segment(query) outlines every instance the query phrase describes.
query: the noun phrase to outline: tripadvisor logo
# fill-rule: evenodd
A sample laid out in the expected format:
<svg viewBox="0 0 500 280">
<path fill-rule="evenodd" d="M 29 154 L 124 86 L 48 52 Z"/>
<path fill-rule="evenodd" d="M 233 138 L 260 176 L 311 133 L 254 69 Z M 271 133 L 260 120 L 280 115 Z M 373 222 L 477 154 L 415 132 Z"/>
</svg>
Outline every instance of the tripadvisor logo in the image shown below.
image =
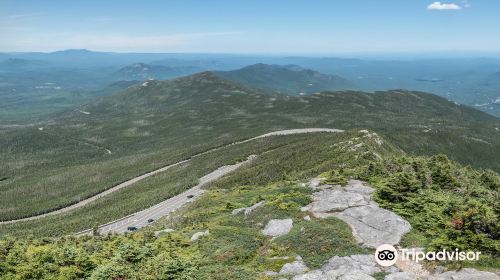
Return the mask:
<svg viewBox="0 0 500 280">
<path fill-rule="evenodd" d="M 392 245 L 386 244 L 384 244 L 379 246 L 376 250 L 375 255 L 375 259 L 378 264 L 385 267 L 394 265 L 395 264 L 398 257 L 398 252 Z"/>
<path fill-rule="evenodd" d="M 466 251 L 461 251 L 457 249 L 453 250 L 448 250 L 444 249 L 440 251 L 433 251 L 425 252 L 414 249 L 397 249 L 393 246 L 388 244 L 382 244 L 376 250 L 375 255 L 375 259 L 378 264 L 385 267 L 394 265 L 399 257 L 403 261 L 411 260 L 417 263 L 424 260 L 431 261 L 436 261 L 434 260 L 443 261 L 478 261 L 481 252 Z"/>
</svg>

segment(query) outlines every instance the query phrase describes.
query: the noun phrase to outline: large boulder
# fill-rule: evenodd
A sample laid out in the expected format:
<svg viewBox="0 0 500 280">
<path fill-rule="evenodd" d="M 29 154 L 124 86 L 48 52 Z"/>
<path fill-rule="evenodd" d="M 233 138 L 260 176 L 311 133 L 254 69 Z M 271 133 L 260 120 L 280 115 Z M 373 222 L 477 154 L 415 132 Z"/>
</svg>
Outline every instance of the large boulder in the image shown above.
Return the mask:
<svg viewBox="0 0 500 280">
<path fill-rule="evenodd" d="M 293 220 L 289 218 L 287 219 L 274 219 L 270 220 L 262 231 L 263 234 L 269 236 L 276 237 L 288 234 L 291 229 L 292 229 L 293 225 Z"/>
</svg>

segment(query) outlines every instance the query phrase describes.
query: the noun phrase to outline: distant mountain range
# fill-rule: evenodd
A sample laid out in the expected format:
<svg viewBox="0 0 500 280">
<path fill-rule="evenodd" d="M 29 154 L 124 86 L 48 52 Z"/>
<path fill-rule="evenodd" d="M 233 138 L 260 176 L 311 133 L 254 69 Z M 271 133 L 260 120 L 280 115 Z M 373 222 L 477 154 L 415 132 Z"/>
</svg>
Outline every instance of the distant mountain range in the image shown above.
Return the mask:
<svg viewBox="0 0 500 280">
<path fill-rule="evenodd" d="M 24 97 L 36 96 L 32 93 L 42 87 L 49 98 L 51 93 L 45 83 L 53 84 L 58 90 L 52 94 L 60 95 L 60 89 L 66 90 L 95 91 L 111 83 L 121 80 L 170 79 L 203 71 L 215 71 L 222 77 L 236 81 L 249 86 L 276 91 L 289 95 L 309 94 L 323 90 L 335 90 L 354 89 L 368 91 L 400 89 L 420 91 L 436 94 L 459 103 L 475 107 L 496 116 L 500 116 L 500 105 L 495 101 L 499 99 L 500 86 L 497 82 L 500 69 L 500 59 L 496 58 L 461 59 L 416 59 L 412 60 L 366 59 L 355 59 L 328 57 L 292 57 L 222 54 L 152 53 L 125 53 L 97 52 L 86 50 L 67 50 L 50 53 L 33 52 L 27 53 L 0 53 L 0 99 L 14 91 L 23 96 L 16 105 L 25 104 Z M 134 69 L 133 65 L 141 65 Z"/>
<path fill-rule="evenodd" d="M 237 70 L 229 71 L 216 71 L 215 74 L 227 79 L 242 83 L 242 84 L 262 89 L 273 90 L 286 95 L 304 95 L 329 90 L 333 91 L 338 90 L 353 89 L 354 85 L 347 80 L 336 75 L 328 75 L 295 65 L 271 65 L 261 63 L 252 65 Z"/>
</svg>

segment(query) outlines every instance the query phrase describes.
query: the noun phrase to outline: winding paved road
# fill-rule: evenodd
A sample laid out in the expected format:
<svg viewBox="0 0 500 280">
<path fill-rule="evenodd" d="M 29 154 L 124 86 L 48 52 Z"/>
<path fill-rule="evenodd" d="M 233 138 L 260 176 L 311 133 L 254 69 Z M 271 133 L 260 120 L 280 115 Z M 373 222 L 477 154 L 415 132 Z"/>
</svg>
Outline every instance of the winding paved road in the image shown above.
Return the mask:
<svg viewBox="0 0 500 280">
<path fill-rule="evenodd" d="M 1 225 L 33 220 L 70 211 L 84 206 L 102 197 L 129 186 L 141 180 L 167 170 L 175 166 L 188 162 L 193 158 L 233 145 L 241 144 L 265 137 L 296 134 L 326 132 L 335 133 L 343 132 L 343 130 L 326 128 L 304 128 L 302 129 L 296 129 L 282 130 L 268 133 L 244 140 L 236 142 L 220 147 L 208 150 L 192 156 L 188 159 L 184 160 L 141 175 L 117 185 L 91 197 L 88 198 L 66 207 L 39 215 L 13 220 L 0 222 Z M 124 221 L 129 218 L 125 217 L 119 221 Z M 213 173 L 211 173 L 200 179 L 201 184 L 201 180 Z M 191 189 L 186 192 L 189 192 Z"/>
<path fill-rule="evenodd" d="M 195 186 L 180 194 L 166 200 L 151 207 L 112 222 L 99 226 L 99 234 L 116 233 L 123 233 L 127 232 L 129 227 L 133 227 L 137 229 L 147 226 L 158 219 L 167 215 L 183 206 L 189 202 L 193 201 L 206 191 L 200 188 L 208 183 L 218 179 L 227 174 L 233 171 L 256 158 L 256 155 L 250 155 L 247 160 L 233 165 L 223 166 L 199 179 L 198 185 Z M 93 230 L 90 229 L 77 233 L 77 235 L 90 235 Z"/>
</svg>

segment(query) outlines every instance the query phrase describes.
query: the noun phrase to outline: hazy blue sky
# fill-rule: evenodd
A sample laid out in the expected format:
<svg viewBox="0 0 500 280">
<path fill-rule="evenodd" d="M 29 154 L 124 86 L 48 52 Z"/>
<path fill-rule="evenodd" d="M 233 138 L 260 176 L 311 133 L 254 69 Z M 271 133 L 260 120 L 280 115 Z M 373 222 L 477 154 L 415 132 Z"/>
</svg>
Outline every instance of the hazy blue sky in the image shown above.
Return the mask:
<svg viewBox="0 0 500 280">
<path fill-rule="evenodd" d="M 50 0 L 12 1 L 0 0 L 0 51 L 49 51 L 72 48 L 83 48 L 100 51 L 139 52 L 220 52 L 243 53 L 311 53 L 402 52 L 465 52 L 469 51 L 500 52 L 500 0 L 446 0 L 436 3 L 431 0 L 243 0 L 174 0 L 154 1 L 100 0 L 62 1 Z"/>
</svg>

